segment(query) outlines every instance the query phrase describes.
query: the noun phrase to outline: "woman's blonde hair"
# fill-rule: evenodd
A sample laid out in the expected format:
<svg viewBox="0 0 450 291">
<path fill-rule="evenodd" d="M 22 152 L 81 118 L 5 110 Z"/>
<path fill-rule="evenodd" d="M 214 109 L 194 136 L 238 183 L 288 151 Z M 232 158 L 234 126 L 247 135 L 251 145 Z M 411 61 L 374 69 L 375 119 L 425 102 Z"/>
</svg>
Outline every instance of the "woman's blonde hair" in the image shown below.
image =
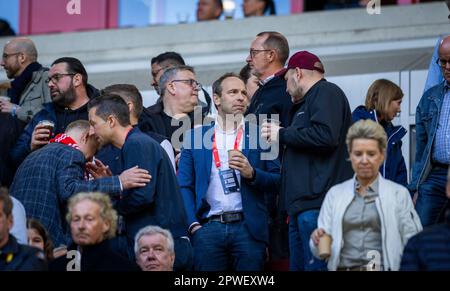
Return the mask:
<svg viewBox="0 0 450 291">
<path fill-rule="evenodd" d="M 346 142 L 349 153 L 351 152 L 352 148 L 352 144 L 353 140 L 358 139 L 372 139 L 377 141 L 380 151 L 384 153 L 386 149 L 387 145 L 387 136 L 385 131 L 382 126 L 375 122 L 369 119 L 365 120 L 361 120 L 352 125 L 349 129 L 346 138 Z"/>
<path fill-rule="evenodd" d="M 386 117 L 387 113 L 390 103 L 395 100 L 399 100 L 403 98 L 403 93 L 400 87 L 391 81 L 384 79 L 378 79 L 372 83 L 368 90 L 365 101 L 365 106 L 367 110 L 375 110 L 379 117 Z"/>
<path fill-rule="evenodd" d="M 68 205 L 68 212 L 66 216 L 66 219 L 69 224 L 71 223 L 72 215 L 72 211 L 75 205 L 80 202 L 84 200 L 89 200 L 99 205 L 100 209 L 100 215 L 104 221 L 109 222 L 110 227 L 108 231 L 104 235 L 104 239 L 110 239 L 114 237 L 116 233 L 118 216 L 116 211 L 113 207 L 110 199 L 108 195 L 102 193 L 96 192 L 81 192 L 70 198 Z"/>
</svg>

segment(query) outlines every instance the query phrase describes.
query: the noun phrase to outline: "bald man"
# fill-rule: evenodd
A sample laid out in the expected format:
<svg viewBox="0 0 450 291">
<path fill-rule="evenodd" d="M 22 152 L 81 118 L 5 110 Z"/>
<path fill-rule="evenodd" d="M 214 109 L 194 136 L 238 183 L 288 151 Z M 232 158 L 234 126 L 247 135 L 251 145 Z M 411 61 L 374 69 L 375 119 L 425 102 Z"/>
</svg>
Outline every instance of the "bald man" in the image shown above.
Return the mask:
<svg viewBox="0 0 450 291">
<path fill-rule="evenodd" d="M 450 163 L 450 36 L 446 36 L 442 40 L 439 47 L 437 63 L 441 69 L 444 80 L 424 93 L 416 109 L 416 151 L 415 162 L 412 172 L 412 180 L 409 186 L 411 193 L 415 193 L 416 205 L 416 210 L 424 227 L 443 221 L 445 208 L 448 203 L 448 199 L 446 196 L 446 176 Z"/>
<path fill-rule="evenodd" d="M 28 123 L 34 115 L 43 108 L 42 103 L 51 102 L 50 92 L 46 82 L 48 75 L 48 69 L 43 67 L 37 62 L 38 54 L 36 47 L 31 39 L 23 37 L 11 39 L 4 47 L 2 58 L 0 63 L 6 72 L 8 79 L 12 79 L 11 86 L 8 92 L 9 101 L 4 99 L 0 100 L 0 108 L 1 112 L 11 114 L 12 117 L 16 117 L 24 122 Z"/>
</svg>

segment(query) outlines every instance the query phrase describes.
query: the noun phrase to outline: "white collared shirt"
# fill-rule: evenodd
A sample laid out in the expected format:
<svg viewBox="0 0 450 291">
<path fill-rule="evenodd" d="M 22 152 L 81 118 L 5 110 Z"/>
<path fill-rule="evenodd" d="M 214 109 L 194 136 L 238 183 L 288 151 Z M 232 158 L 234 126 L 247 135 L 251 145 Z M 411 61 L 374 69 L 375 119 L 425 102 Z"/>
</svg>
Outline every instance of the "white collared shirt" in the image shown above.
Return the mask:
<svg viewBox="0 0 450 291">
<path fill-rule="evenodd" d="M 206 199 L 211 208 L 207 216 L 209 217 L 213 215 L 229 212 L 242 211 L 242 200 L 240 192 L 236 192 L 225 195 L 222 186 L 218 170 L 214 161 L 214 156 L 211 165 L 211 174 L 209 178 L 209 186 L 206 195 Z M 221 164 L 221 170 L 225 170 L 229 169 L 228 158 L 228 150 L 233 149 L 238 130 L 235 130 L 231 132 L 224 132 L 216 121 L 215 129 L 216 135 L 216 142 Z M 241 185 L 240 171 L 235 170 L 239 184 Z M 245 133 L 238 146 L 239 150 L 242 150 Z"/>
<path fill-rule="evenodd" d="M 270 76 L 263 80 L 260 80 L 259 82 L 261 86 L 264 86 L 266 84 L 276 76 L 274 74 Z"/>
</svg>

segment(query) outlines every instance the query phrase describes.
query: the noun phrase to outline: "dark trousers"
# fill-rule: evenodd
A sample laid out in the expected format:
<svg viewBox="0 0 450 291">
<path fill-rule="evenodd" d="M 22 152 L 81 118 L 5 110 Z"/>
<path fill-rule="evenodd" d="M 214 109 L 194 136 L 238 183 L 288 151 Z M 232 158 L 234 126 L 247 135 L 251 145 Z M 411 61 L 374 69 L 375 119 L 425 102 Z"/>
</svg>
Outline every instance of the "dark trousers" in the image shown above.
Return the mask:
<svg viewBox="0 0 450 291">
<path fill-rule="evenodd" d="M 434 166 L 424 182 L 419 185 L 418 190 L 418 196 L 416 204 L 416 210 L 423 226 L 424 227 L 432 225 L 440 222 L 443 220 L 445 208 L 449 198 L 446 197 L 446 188 L 448 167 Z"/>
<path fill-rule="evenodd" d="M 291 218 L 289 225 L 289 236 L 290 258 L 290 271 L 327 271 L 327 263 L 318 259 L 313 256 L 310 250 L 309 243 L 310 237 L 312 233 L 317 227 L 317 222 L 319 214 L 319 210 L 307 210 Z"/>
<path fill-rule="evenodd" d="M 211 221 L 206 223 L 198 230 L 193 235 L 191 241 L 193 243 L 194 257 L 194 270 L 199 271 L 263 271 L 266 254 L 266 243 L 257 241 L 252 237 L 243 221 L 228 223 L 222 223 L 218 221 Z"/>
</svg>

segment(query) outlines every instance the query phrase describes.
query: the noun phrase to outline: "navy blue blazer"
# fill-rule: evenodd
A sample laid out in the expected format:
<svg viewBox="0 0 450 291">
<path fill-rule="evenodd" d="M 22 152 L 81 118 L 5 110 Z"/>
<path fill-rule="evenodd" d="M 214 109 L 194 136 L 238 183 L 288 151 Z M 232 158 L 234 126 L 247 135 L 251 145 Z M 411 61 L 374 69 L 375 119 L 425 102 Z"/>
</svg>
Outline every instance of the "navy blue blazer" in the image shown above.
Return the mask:
<svg viewBox="0 0 450 291">
<path fill-rule="evenodd" d="M 268 243 L 268 212 L 264 200 L 265 192 L 279 192 L 280 180 L 280 164 L 278 159 L 265 161 L 261 159 L 261 153 L 265 151 L 261 149 L 260 143 L 250 139 L 250 133 L 255 133 L 256 139 L 259 135 L 259 130 L 256 125 L 246 122 L 245 126 L 244 143 L 242 151 L 247 158 L 254 169 L 256 174 L 254 181 L 250 181 L 241 177 L 241 192 L 244 217 L 244 222 L 252 236 L 257 240 Z M 206 193 L 210 182 L 211 168 L 213 162 L 212 153 L 212 149 L 207 148 L 203 145 L 200 149 L 195 149 L 195 142 L 192 142 L 192 147 L 188 144 L 195 139 L 193 138 L 212 139 L 214 123 L 212 125 L 196 128 L 187 132 L 182 151 L 179 165 L 178 180 L 183 198 L 188 218 L 189 225 L 195 222 L 200 222 L 205 220 L 210 208 L 206 200 Z M 256 149 L 250 149 L 250 145 L 257 144 Z"/>
</svg>

